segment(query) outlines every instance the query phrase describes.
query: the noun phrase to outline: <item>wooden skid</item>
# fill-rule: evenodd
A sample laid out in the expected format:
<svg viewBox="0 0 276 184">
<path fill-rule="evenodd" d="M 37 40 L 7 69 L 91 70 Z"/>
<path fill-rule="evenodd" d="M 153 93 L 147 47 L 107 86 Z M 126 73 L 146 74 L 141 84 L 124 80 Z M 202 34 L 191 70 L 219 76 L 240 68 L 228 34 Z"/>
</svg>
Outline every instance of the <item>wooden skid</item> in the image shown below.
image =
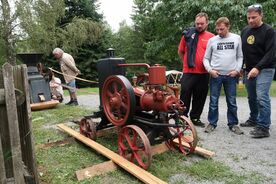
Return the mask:
<svg viewBox="0 0 276 184">
<path fill-rule="evenodd" d="M 98 164 L 76 171 L 76 174 L 78 181 L 85 180 L 83 179 L 89 178 L 100 175 L 116 170 L 119 167 L 111 160 Z M 160 154 L 169 150 L 165 143 L 163 143 L 158 145 L 152 146 L 151 150 L 153 155 Z"/>
<path fill-rule="evenodd" d="M 195 149 L 194 153 L 202 156 L 206 158 L 210 158 L 216 155 L 215 154 L 215 153 L 211 151 L 205 149 L 197 146 Z M 190 148 L 189 144 L 183 141 L 182 140 L 182 145 L 187 148 Z M 174 143 L 178 144 L 178 140 L 176 139 L 175 138 Z"/>
<path fill-rule="evenodd" d="M 142 181 L 142 182 L 152 184 L 158 184 L 167 183 L 156 177 L 150 173 L 141 168 L 125 159 L 119 155 L 103 146 L 100 144 L 84 136 L 72 129 L 68 127 L 63 124 L 59 124 L 58 127 L 69 134 L 85 144 L 90 147 L 96 150 L 96 151 L 110 159 L 119 166 L 121 167 Z"/>
<path fill-rule="evenodd" d="M 104 174 L 108 172 L 110 172 L 115 170 L 119 167 L 111 160 L 108 161 L 88 167 L 87 168 L 76 171 L 77 180 L 79 181 L 96 176 Z"/>
<path fill-rule="evenodd" d="M 108 161 L 98 164 L 76 171 L 76 175 L 79 182 L 80 181 L 84 179 L 89 178 L 100 175 L 105 174 L 108 172 L 110 172 L 115 170 L 119 167 L 111 160 L 109 161 Z M 163 143 L 158 145 L 152 146 L 151 150 L 153 155 L 160 154 L 169 150 L 165 143 Z M 197 154 L 202 156 L 206 158 L 210 158 L 214 156 L 215 154 L 215 153 L 208 150 L 204 149 L 200 147 L 196 147 L 195 152 Z M 184 147 L 189 147 L 189 146 L 186 142 L 183 143 Z"/>
</svg>

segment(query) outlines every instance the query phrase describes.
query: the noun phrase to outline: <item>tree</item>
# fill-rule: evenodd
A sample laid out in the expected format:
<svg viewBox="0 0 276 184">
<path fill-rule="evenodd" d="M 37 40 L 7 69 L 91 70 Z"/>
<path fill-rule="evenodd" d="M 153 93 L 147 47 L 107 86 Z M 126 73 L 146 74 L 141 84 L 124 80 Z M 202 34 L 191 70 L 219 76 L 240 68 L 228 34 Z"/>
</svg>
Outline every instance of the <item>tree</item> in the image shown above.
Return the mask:
<svg viewBox="0 0 276 184">
<path fill-rule="evenodd" d="M 133 27 L 134 37 L 130 40 L 135 41 L 135 46 L 130 47 L 139 51 L 140 51 L 138 57 L 146 62 L 151 64 L 158 63 L 165 65 L 169 69 L 176 69 L 181 70 L 181 63 L 179 60 L 177 53 L 177 47 L 180 40 L 183 29 L 194 25 L 194 18 L 196 14 L 203 11 L 209 14 L 209 31 L 214 32 L 216 19 L 222 16 L 226 16 L 230 19 L 232 32 L 239 34 L 241 29 L 246 25 L 246 9 L 248 6 L 257 2 L 262 4 L 265 12 L 264 21 L 275 27 L 276 21 L 276 12 L 275 8 L 276 2 L 272 0 L 252 1 L 254 0 L 210 0 L 206 1 L 198 0 L 150 0 L 134 0 L 135 7 L 134 10 L 134 14 L 132 17 L 134 23 Z M 126 54 L 134 52 L 128 48 L 122 48 L 122 52 Z"/>
<path fill-rule="evenodd" d="M 58 23 L 61 28 L 65 26 L 70 22 L 76 18 L 84 20 L 90 20 L 96 23 L 101 26 L 101 33 L 98 38 L 98 39 L 92 42 L 85 42 L 78 47 L 74 52 L 74 56 L 82 73 L 84 78 L 92 80 L 96 80 L 98 76 L 96 69 L 97 60 L 105 56 L 106 50 L 110 46 L 110 42 L 112 34 L 111 35 L 111 30 L 103 21 L 103 15 L 97 12 L 98 7 L 97 0 L 65 0 L 65 14 Z M 77 83 L 81 86 L 87 86 L 88 83 Z M 86 35 L 93 35 L 91 32 Z"/>
<path fill-rule="evenodd" d="M 14 13 L 14 15 L 12 15 L 10 5 L 8 0 L 1 0 L 0 2 L 1 2 L 0 6 L 1 10 L 0 11 L 2 16 L 0 21 L 1 25 L 0 31 L 1 35 L 0 43 L 2 41 L 3 44 L 0 45 L 0 47 L 2 47 L 4 51 L 3 55 L 4 54 L 6 58 L 7 59 L 3 59 L 13 65 L 17 64 L 16 63 L 15 54 L 15 42 L 14 25 L 14 21 L 16 17 Z"/>
<path fill-rule="evenodd" d="M 83 44 L 90 43 L 95 43 L 99 38 L 102 32 L 101 25 L 95 22 L 90 19 L 84 19 L 77 17 L 75 17 L 64 25 L 58 25 L 57 23 L 64 17 L 65 13 L 64 11 L 66 8 L 63 0 L 49 0 L 47 1 L 41 0 L 33 2 L 23 1 L 17 4 L 17 7 L 20 20 L 20 24 L 22 29 L 26 34 L 23 42 L 21 43 L 25 46 L 20 48 L 26 49 L 25 52 L 42 52 L 47 55 L 51 53 L 52 49 L 58 46 L 63 48 L 73 53 L 77 53 L 78 48 Z"/>
<path fill-rule="evenodd" d="M 108 35 L 108 30 L 102 21 L 102 15 L 96 12 L 97 8 L 96 0 L 38 0 L 36 1 L 20 1 L 17 5 L 21 28 L 26 33 L 24 39 L 18 44 L 21 52 L 41 52 L 45 54 L 46 58 L 43 64 L 50 67 L 58 68 L 58 64 L 52 56 L 51 52 L 56 47 L 60 47 L 66 52 L 72 54 L 75 59 L 77 64 L 81 71 L 83 76 L 87 79 L 96 79 L 97 76 L 95 68 L 96 62 L 105 52 L 107 42 L 106 39 L 106 35 Z"/>
</svg>

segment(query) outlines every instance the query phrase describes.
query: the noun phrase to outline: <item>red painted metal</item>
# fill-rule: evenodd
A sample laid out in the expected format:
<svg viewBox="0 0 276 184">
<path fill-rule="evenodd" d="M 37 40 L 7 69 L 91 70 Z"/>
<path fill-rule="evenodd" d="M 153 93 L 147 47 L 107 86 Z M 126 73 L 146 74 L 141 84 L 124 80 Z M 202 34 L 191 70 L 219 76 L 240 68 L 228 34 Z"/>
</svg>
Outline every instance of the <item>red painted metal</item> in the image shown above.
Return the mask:
<svg viewBox="0 0 276 184">
<path fill-rule="evenodd" d="M 148 69 L 149 77 L 149 84 L 154 85 L 165 85 L 166 83 L 166 67 L 164 66 L 162 66 L 158 64 L 157 64 L 153 66 L 152 66 Z"/>
<path fill-rule="evenodd" d="M 144 169 L 147 169 L 150 165 L 152 161 L 151 149 L 150 148 L 150 143 L 146 135 L 142 129 L 135 125 L 129 125 L 122 128 L 119 134 L 118 141 L 119 154 L 130 161 L 138 165 Z"/>
<path fill-rule="evenodd" d="M 146 111 L 155 110 L 164 112 L 168 112 L 170 110 L 177 109 L 181 111 L 184 111 L 184 105 L 181 100 L 177 98 L 173 95 L 169 94 L 168 93 L 167 91 L 157 90 L 151 90 L 144 92 L 144 93 L 140 98 L 140 103 L 141 109 L 145 110 Z"/>
<path fill-rule="evenodd" d="M 135 66 L 142 66 L 148 68 L 150 68 L 150 65 L 145 63 L 130 63 L 126 64 L 119 64 L 116 66 L 122 67 Z"/>
<path fill-rule="evenodd" d="M 180 116 L 180 121 L 183 126 L 183 127 L 180 128 L 176 128 L 170 127 L 169 130 L 173 136 L 177 134 L 176 138 L 178 143 L 176 145 L 174 141 L 172 140 L 168 140 L 167 143 L 168 147 L 171 148 L 177 147 L 180 151 L 181 152 L 186 155 L 187 154 L 193 153 L 196 147 L 198 139 L 196 130 L 192 122 L 188 118 L 184 116 Z M 185 142 L 189 144 L 190 148 L 184 147 L 181 142 Z M 170 121 L 169 122 L 170 124 Z"/>
<path fill-rule="evenodd" d="M 185 109 L 184 103 L 179 98 L 179 89 L 177 85 L 168 86 L 166 79 L 166 67 L 158 65 L 150 66 L 144 63 L 133 63 L 129 64 L 117 64 L 118 67 L 139 66 L 148 68 L 148 73 L 139 74 L 132 76 L 132 85 L 127 78 L 121 75 L 111 75 L 105 79 L 101 93 L 101 97 L 104 113 L 109 122 L 116 126 L 120 126 L 120 131 L 118 137 L 118 144 L 119 154 L 142 168 L 146 169 L 150 166 L 152 159 L 150 143 L 155 144 L 161 141 L 165 141 L 170 148 L 176 148 L 185 155 L 194 152 L 197 142 L 197 134 L 194 126 L 190 120 L 185 116 L 181 116 Z M 90 124 L 85 123 L 82 127 L 81 132 L 86 132 Z M 182 141 L 188 143 L 191 148 L 187 148 L 182 145 Z M 177 140 L 177 144 L 173 141 Z"/>
<path fill-rule="evenodd" d="M 102 93 L 102 99 L 104 111 L 106 115 L 106 116 L 111 123 L 117 126 L 121 126 L 125 124 L 127 121 L 131 119 L 131 116 L 134 111 L 135 107 L 135 99 L 133 89 L 129 81 L 123 76 L 109 76 L 104 83 Z"/>
</svg>

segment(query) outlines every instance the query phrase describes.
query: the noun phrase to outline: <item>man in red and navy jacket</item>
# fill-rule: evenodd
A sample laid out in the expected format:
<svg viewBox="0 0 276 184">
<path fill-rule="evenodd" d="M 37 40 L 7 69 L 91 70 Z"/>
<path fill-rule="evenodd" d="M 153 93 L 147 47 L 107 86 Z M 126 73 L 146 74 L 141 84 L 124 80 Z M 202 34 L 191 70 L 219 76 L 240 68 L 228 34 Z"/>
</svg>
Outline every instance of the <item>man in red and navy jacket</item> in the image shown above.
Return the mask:
<svg viewBox="0 0 276 184">
<path fill-rule="evenodd" d="M 201 122 L 200 117 L 202 113 L 208 92 L 209 77 L 209 73 L 205 69 L 203 64 L 203 60 L 207 44 L 209 39 L 215 35 L 207 31 L 208 23 L 208 15 L 202 12 L 197 14 L 195 18 L 195 27 L 184 29 L 182 37 L 178 47 L 178 54 L 183 62 L 183 75 L 181 81 L 181 92 L 180 99 L 183 101 L 186 108 L 184 115 L 189 116 L 195 126 L 205 127 L 205 124 Z M 192 100 L 192 106 L 190 112 L 190 106 Z"/>
</svg>

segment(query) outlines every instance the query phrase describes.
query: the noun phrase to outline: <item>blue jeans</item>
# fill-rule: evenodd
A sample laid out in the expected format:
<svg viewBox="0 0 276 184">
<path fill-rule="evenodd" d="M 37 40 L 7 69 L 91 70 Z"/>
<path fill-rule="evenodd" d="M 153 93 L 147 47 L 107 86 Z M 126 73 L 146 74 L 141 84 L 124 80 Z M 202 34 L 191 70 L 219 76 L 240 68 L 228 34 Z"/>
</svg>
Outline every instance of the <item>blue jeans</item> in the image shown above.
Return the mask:
<svg viewBox="0 0 276 184">
<path fill-rule="evenodd" d="M 250 115 L 249 119 L 257 123 L 257 126 L 260 127 L 264 128 L 269 129 L 271 122 L 271 104 L 270 99 L 269 92 L 274 75 L 276 69 L 272 68 L 268 68 L 266 69 L 262 69 L 257 77 L 248 79 L 246 78 L 245 83 L 248 95 L 248 100 L 250 111 Z M 247 72 L 246 75 L 247 77 Z"/>
<path fill-rule="evenodd" d="M 77 92 L 76 91 L 76 80 L 75 79 L 66 84 L 70 87 L 72 88 L 68 88 L 70 94 L 73 93 Z"/>
<path fill-rule="evenodd" d="M 209 123 L 215 127 L 217 126 L 218 118 L 219 114 L 218 109 L 218 102 L 222 86 L 223 85 L 226 98 L 227 106 L 227 114 L 228 126 L 231 127 L 238 124 L 237 112 L 236 97 L 236 87 L 237 77 L 232 77 L 224 75 L 220 75 L 216 78 L 211 77 L 210 82 L 210 101 L 209 106 L 208 119 Z"/>
</svg>

